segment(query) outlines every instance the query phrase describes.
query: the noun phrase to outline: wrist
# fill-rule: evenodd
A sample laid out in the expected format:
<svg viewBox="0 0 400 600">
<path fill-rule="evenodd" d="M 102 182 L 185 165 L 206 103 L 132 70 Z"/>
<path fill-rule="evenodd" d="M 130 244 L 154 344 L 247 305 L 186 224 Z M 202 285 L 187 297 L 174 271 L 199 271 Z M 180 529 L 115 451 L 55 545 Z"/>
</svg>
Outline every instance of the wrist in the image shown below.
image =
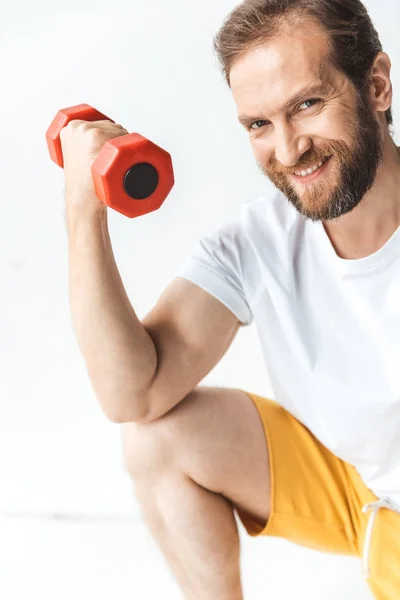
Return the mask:
<svg viewBox="0 0 400 600">
<path fill-rule="evenodd" d="M 80 225 L 106 226 L 108 222 L 108 218 L 107 205 L 98 202 L 98 204 L 86 204 L 82 203 L 70 204 L 72 203 L 67 204 L 65 211 L 65 222 L 68 234 L 73 233 L 78 226 Z"/>
</svg>

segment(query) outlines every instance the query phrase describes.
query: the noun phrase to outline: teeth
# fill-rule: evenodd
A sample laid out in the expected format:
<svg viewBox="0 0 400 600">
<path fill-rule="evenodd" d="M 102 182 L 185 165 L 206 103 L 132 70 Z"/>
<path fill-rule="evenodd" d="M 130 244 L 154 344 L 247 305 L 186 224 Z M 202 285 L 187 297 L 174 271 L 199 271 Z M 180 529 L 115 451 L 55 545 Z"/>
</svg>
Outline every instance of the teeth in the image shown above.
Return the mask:
<svg viewBox="0 0 400 600">
<path fill-rule="evenodd" d="M 303 176 L 303 177 L 311 174 L 320 168 L 324 163 L 327 159 L 326 160 L 322 160 L 319 164 L 314 167 L 308 169 L 303 171 L 297 172 L 294 173 L 299 176 Z"/>
</svg>

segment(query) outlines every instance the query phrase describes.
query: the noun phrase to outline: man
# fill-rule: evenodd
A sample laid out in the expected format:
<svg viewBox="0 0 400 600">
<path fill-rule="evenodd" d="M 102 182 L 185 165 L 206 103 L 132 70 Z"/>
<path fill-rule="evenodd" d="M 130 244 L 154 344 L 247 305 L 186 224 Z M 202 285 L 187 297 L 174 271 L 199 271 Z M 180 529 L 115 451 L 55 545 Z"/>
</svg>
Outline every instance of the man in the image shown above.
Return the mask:
<svg viewBox="0 0 400 600">
<path fill-rule="evenodd" d="M 247 0 L 233 11 L 215 41 L 243 125 L 247 130 L 258 165 L 277 188 L 277 194 L 245 204 L 240 219 L 202 240 L 180 275 L 164 292 L 154 308 L 140 323 L 127 297 L 112 254 L 105 207 L 99 203 L 91 186 L 90 162 L 106 140 L 127 132 L 108 122 L 89 123 L 85 129 L 72 123 L 63 130 L 69 246 L 71 308 L 76 332 L 100 406 L 111 420 L 123 424 L 126 462 L 145 521 L 175 575 L 186 600 L 242 600 L 239 539 L 234 514 L 235 509 L 250 535 L 278 536 L 322 551 L 361 556 L 370 588 L 378 600 L 394 600 L 400 597 L 400 154 L 390 134 L 392 91 L 389 57 L 383 51 L 364 6 L 359 0 L 268 1 Z M 238 390 L 197 386 L 227 351 L 239 328 L 255 320 L 276 396 L 276 402 Z M 342 68 L 344 58 L 355 65 L 353 78 Z M 341 38 L 338 27 L 349 28 Z"/>
</svg>

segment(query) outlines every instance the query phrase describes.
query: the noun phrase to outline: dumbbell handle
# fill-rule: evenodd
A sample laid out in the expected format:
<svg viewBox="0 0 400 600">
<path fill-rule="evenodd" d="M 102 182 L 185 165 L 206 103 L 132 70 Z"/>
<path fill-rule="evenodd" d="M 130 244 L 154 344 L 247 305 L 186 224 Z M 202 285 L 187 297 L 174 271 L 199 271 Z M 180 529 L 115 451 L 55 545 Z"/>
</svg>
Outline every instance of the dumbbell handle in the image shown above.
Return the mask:
<svg viewBox="0 0 400 600">
<path fill-rule="evenodd" d="M 172 162 L 170 154 L 138 133 L 132 133 L 109 140 L 103 146 L 92 166 L 92 173 L 94 186 L 97 197 L 107 205 L 126 216 L 133 218 L 159 209 L 170 192 L 174 184 L 174 178 Z M 63 109 L 57 113 L 46 133 L 46 138 L 51 158 L 60 168 L 64 166 L 60 136 L 61 130 L 73 119 L 88 121 L 108 120 L 114 123 L 116 122 L 85 103 L 72 107 Z"/>
</svg>

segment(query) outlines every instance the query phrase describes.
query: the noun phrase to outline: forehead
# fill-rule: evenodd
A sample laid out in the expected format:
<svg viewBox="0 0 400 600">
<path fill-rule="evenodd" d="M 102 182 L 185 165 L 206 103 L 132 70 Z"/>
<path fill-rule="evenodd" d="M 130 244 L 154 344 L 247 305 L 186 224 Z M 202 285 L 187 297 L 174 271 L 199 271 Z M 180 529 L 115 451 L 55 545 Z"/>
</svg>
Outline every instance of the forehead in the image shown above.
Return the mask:
<svg viewBox="0 0 400 600">
<path fill-rule="evenodd" d="M 317 28 L 308 31 L 304 30 L 285 31 L 263 45 L 249 50 L 235 61 L 230 72 L 230 78 L 232 94 L 240 112 L 257 113 L 264 107 L 270 114 L 281 109 L 286 100 L 292 96 L 298 89 L 321 82 L 326 84 L 332 81 L 334 68 L 330 62 L 328 41 L 326 33 Z"/>
</svg>

